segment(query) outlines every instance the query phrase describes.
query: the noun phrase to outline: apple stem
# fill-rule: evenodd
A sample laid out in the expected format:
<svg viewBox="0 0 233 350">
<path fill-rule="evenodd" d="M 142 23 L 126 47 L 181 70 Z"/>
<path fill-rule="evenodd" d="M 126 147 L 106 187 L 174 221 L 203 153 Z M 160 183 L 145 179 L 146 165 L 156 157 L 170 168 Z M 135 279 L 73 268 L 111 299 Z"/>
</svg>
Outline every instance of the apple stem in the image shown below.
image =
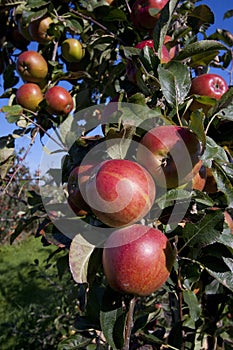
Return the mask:
<svg viewBox="0 0 233 350">
<path fill-rule="evenodd" d="M 133 317 L 134 313 L 134 309 L 136 304 L 137 299 L 138 298 L 134 297 L 130 300 L 129 309 L 127 315 L 125 329 L 125 336 L 124 345 L 122 349 L 123 350 L 129 350 L 131 333 L 133 325 L 134 325 Z"/>
</svg>

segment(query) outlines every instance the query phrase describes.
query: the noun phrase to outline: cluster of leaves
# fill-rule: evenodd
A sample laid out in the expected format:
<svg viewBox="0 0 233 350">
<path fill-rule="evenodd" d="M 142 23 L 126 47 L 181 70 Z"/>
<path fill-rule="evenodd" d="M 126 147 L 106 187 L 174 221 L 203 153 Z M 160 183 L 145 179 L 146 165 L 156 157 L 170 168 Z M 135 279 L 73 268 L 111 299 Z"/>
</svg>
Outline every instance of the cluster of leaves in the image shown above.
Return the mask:
<svg viewBox="0 0 233 350">
<path fill-rule="evenodd" d="M 133 1 L 115 0 L 111 7 L 104 1 L 38 1 L 30 0 L 19 4 L 13 0 L 1 6 L 1 19 L 8 30 L 17 23 L 17 17 L 21 15 L 25 24 L 48 13 L 54 21 L 48 32 L 55 38 L 46 45 L 38 45 L 38 49 L 49 62 L 49 83 L 68 82 L 75 102 L 75 120 L 72 114 L 64 120 L 40 111 L 32 114 L 15 105 L 15 87 L 19 80 L 15 66 L 20 49 L 7 40 L 7 33 L 2 34 L 2 50 L 5 67 L 3 75 L 5 92 L 2 97 L 9 97 L 9 106 L 2 108 L 9 123 L 16 123 L 17 128 L 13 134 L 1 140 L 1 164 L 10 167 L 15 138 L 30 134 L 33 141 L 38 134 L 42 139 L 60 126 L 59 143 L 66 154 L 62 161 L 62 179 L 58 175 L 61 169 L 52 169 L 49 174 L 51 182 L 55 182 L 58 187 L 66 182 L 71 169 L 80 163 L 86 154 L 98 144 L 115 137 L 122 139 L 120 150 L 110 144 L 107 150 L 108 158 L 127 157 L 130 141 L 139 139 L 145 122 L 153 123 L 153 119 L 159 117 L 162 123 L 181 124 L 196 132 L 203 146 L 202 160 L 204 165 L 211 169 L 217 186 L 213 193 L 186 190 L 178 188 L 168 191 L 165 198 L 158 198 L 152 211 L 159 207 L 166 217 L 172 213 L 173 206 L 191 200 L 181 225 L 173 227 L 161 219 L 156 224 L 176 245 L 178 257 L 169 279 L 162 289 L 148 297 L 137 300 L 131 337 L 131 348 L 136 349 L 145 346 L 154 349 L 170 348 L 175 349 L 199 349 L 206 346 L 215 349 L 217 345 L 233 350 L 232 338 L 233 332 L 232 318 L 233 292 L 232 272 L 233 268 L 232 253 L 233 249 L 232 222 L 233 190 L 232 186 L 233 172 L 232 157 L 233 91 L 232 87 L 217 103 L 205 97 L 189 96 L 191 78 L 199 71 L 205 72 L 211 67 L 227 69 L 232 60 L 232 33 L 219 29 L 208 37 L 206 31 L 214 22 L 214 14 L 208 6 L 196 4 L 195 0 L 186 1 L 170 0 L 167 6 L 162 10 L 160 18 L 153 32 L 153 37 L 158 56 L 147 46 L 141 52 L 133 47 L 137 42 L 147 38 L 148 32 L 138 32 L 133 26 L 128 8 L 132 6 Z M 29 220 L 39 220 L 38 234 L 42 234 L 45 241 L 70 251 L 70 265 L 74 279 L 78 284 L 80 309 L 75 322 L 76 333 L 59 344 L 59 349 L 86 348 L 105 349 L 109 346 L 114 349 L 122 348 L 125 340 L 125 328 L 131 301 L 129 296 L 120 295 L 109 288 L 103 274 L 101 262 L 101 249 L 95 249 L 78 235 L 70 242 L 45 214 L 42 200 L 37 193 L 31 192 Z M 68 35 L 82 39 L 86 52 L 83 60 L 75 65 L 64 61 L 58 49 L 60 44 Z M 118 102 L 114 122 L 106 124 L 101 137 L 89 137 L 88 133 L 102 120 L 104 114 L 99 105 L 117 97 Z M 161 50 L 166 33 L 172 37 L 172 44 L 177 46 L 178 54 L 167 64 L 160 65 Z M 205 115 L 201 109 L 187 115 L 193 98 L 211 107 Z M 126 67 L 129 59 L 137 71 L 135 83 L 127 78 Z M 134 104 L 134 116 L 126 109 L 120 107 L 122 102 Z M 100 224 L 92 215 L 83 219 L 88 223 Z M 14 238 L 20 234 L 25 226 L 20 223 L 16 229 Z M 84 126 L 77 126 L 77 120 L 84 121 Z M 232 16 L 232 11 L 227 11 L 226 18 Z M 46 204 L 53 198 L 50 192 L 51 198 L 46 198 Z M 59 213 L 64 207 L 57 205 Z M 1 177 L 8 176 L 6 171 Z"/>
</svg>

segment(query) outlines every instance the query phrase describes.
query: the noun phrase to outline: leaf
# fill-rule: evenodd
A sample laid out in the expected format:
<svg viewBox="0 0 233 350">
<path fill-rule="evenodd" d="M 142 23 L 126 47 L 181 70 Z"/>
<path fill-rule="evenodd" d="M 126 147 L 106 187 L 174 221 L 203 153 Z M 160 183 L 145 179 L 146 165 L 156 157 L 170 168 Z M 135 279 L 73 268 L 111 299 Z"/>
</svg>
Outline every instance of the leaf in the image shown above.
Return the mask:
<svg viewBox="0 0 233 350">
<path fill-rule="evenodd" d="M 221 210 L 217 211 L 214 211 L 210 213 L 205 215 L 199 222 L 195 224 L 191 223 L 186 223 L 186 224 L 183 230 L 183 237 L 185 241 L 185 245 L 181 248 L 183 249 L 187 244 L 190 248 L 195 247 L 199 249 L 211 244 L 216 243 L 219 238 L 221 231 L 222 233 L 223 222 L 224 218 Z"/>
<path fill-rule="evenodd" d="M 191 197 L 192 197 L 192 193 L 186 190 L 178 188 L 175 188 L 168 191 L 163 195 L 156 199 L 155 202 L 162 210 L 170 205 L 174 204 L 174 200 L 175 201 L 183 200 L 190 201 Z"/>
<path fill-rule="evenodd" d="M 124 125 L 120 131 L 117 131 L 113 129 L 110 129 L 105 138 L 106 148 L 108 155 L 113 159 L 124 159 L 126 156 L 132 141 L 136 128 L 136 126 L 130 125 Z"/>
<path fill-rule="evenodd" d="M 13 166 L 15 156 L 15 152 L 14 145 L 15 147 L 14 138 L 10 135 L 8 136 L 6 136 L 0 137 L 0 178 L 4 179 L 6 175 L 11 166 Z"/>
<path fill-rule="evenodd" d="M 204 113 L 203 113 L 199 110 L 195 110 L 195 111 L 191 113 L 190 118 L 189 128 L 198 136 L 199 141 L 201 141 L 203 150 L 205 149 L 206 145 L 206 136 L 204 126 Z"/>
<path fill-rule="evenodd" d="M 230 47 L 233 46 L 233 37 L 232 33 L 227 30 L 221 29 L 216 29 L 216 32 L 213 34 L 209 36 L 209 39 L 222 41 L 224 43 Z"/>
<path fill-rule="evenodd" d="M 212 276 L 219 282 L 224 286 L 233 292 L 233 280 L 232 276 L 233 274 L 233 259 L 227 258 L 223 258 L 224 261 L 228 267 L 229 267 L 230 271 L 222 272 L 217 272 L 205 267 L 206 271 Z"/>
<path fill-rule="evenodd" d="M 190 316 L 193 319 L 191 320 L 197 321 L 199 318 L 201 314 L 201 306 L 200 306 L 197 298 L 193 291 L 189 290 L 184 290 L 183 293 L 184 300 L 186 304 L 187 304 L 189 308 Z"/>
<path fill-rule="evenodd" d="M 227 203 L 229 207 L 232 207 L 233 205 L 233 187 L 231 182 L 223 168 L 222 169 L 221 163 L 214 162 L 212 166 L 211 170 L 216 182 L 218 190 L 223 192 L 224 193 L 227 200 Z"/>
<path fill-rule="evenodd" d="M 213 13 L 207 5 L 200 5 L 196 7 L 195 7 L 193 11 L 189 14 L 187 24 L 192 28 L 195 33 L 199 33 L 198 32 L 203 25 L 203 24 L 207 24 L 204 26 L 208 28 L 210 24 L 214 24 L 214 15 Z"/>
<path fill-rule="evenodd" d="M 233 9 L 232 10 L 228 10 L 226 13 L 225 11 L 224 18 L 225 19 L 233 17 Z"/>
<path fill-rule="evenodd" d="M 217 163 L 221 163 L 223 164 L 228 163 L 228 158 L 226 153 L 224 149 L 215 142 L 211 137 L 207 136 L 206 137 L 206 147 L 203 156 L 201 157 L 204 165 L 210 168 L 212 167 L 212 164 L 213 160 L 217 162 Z"/>
<path fill-rule="evenodd" d="M 38 236 L 42 235 L 46 243 L 53 244 L 61 248 L 68 248 L 70 245 L 71 240 L 60 231 L 59 230 L 50 220 L 46 219 L 39 225 L 39 226 L 37 230 L 36 236 Z"/>
<path fill-rule="evenodd" d="M 115 350 L 122 348 L 124 339 L 123 337 L 123 333 L 125 322 L 125 315 L 123 312 L 122 307 L 116 309 L 108 311 L 100 311 L 100 320 L 101 328 L 106 339 L 109 345 Z M 118 329 L 118 338 L 114 337 L 114 330 Z M 121 337 L 120 339 L 119 329 L 121 329 Z"/>
<path fill-rule="evenodd" d="M 94 250 L 95 246 L 90 244 L 90 243 L 83 238 L 80 234 L 77 234 L 72 241 L 70 248 L 69 255 L 69 263 L 71 272 L 74 280 L 78 283 L 87 283 L 88 281 L 87 277 L 88 269 L 88 265 L 90 257 Z"/>
<path fill-rule="evenodd" d="M 169 104 L 173 107 L 175 107 L 183 102 L 185 98 L 189 92 L 191 84 L 191 80 L 188 68 L 181 63 L 177 62 L 172 62 L 164 68 L 160 65 L 158 68 L 159 79 L 161 84 L 161 88 L 165 98 Z"/>
<path fill-rule="evenodd" d="M 219 100 L 215 103 L 213 109 L 212 107 L 207 116 L 211 115 L 215 115 L 215 114 L 222 117 L 223 119 L 227 119 L 228 120 L 233 121 L 233 87 L 230 87 L 226 92 L 221 98 L 220 100 Z"/>
<path fill-rule="evenodd" d="M 25 218 L 20 219 L 20 220 L 16 228 L 10 238 L 10 244 L 12 244 L 17 237 L 32 223 L 36 220 L 40 219 L 39 218 L 38 216 L 32 216 L 30 217 L 25 219 Z"/>
<path fill-rule="evenodd" d="M 160 13 L 160 17 L 155 26 L 153 33 L 154 47 L 156 52 L 158 52 L 158 57 L 161 58 L 162 52 L 162 47 L 164 43 L 165 36 L 168 30 L 172 17 L 173 13 L 179 2 L 179 0 L 170 0 L 162 10 Z"/>
<path fill-rule="evenodd" d="M 115 8 L 111 6 L 111 7 L 106 8 L 108 9 L 107 13 L 105 13 L 104 17 L 104 21 L 108 22 L 119 21 L 127 21 L 127 18 L 125 12 L 119 8 Z"/>
<path fill-rule="evenodd" d="M 208 54 L 210 54 L 214 53 L 215 57 L 217 52 L 220 50 L 226 50 L 228 49 L 224 45 L 217 41 L 213 40 L 200 40 L 200 41 L 192 43 L 184 47 L 176 57 L 175 60 L 177 61 L 183 60 L 188 58 L 192 58 L 192 60 L 195 64 L 199 64 L 204 62 L 201 61 L 202 58 L 204 61 Z"/>
</svg>

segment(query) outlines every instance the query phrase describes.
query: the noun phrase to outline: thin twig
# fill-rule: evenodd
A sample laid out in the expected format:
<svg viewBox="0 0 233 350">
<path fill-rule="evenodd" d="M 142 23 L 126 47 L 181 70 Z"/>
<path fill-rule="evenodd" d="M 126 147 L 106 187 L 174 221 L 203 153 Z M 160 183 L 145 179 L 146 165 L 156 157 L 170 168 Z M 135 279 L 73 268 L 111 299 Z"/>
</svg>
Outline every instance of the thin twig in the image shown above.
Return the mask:
<svg viewBox="0 0 233 350">
<path fill-rule="evenodd" d="M 20 162 L 16 167 L 9 181 L 6 186 L 3 190 L 3 194 L 5 194 L 7 191 L 9 187 L 16 175 L 22 167 L 23 165 L 23 163 L 30 151 L 35 142 L 36 137 L 39 132 L 39 129 L 38 126 L 34 133 L 31 139 L 31 141 L 28 147 L 25 152 L 25 153 L 21 159 Z"/>
<path fill-rule="evenodd" d="M 126 5 L 130 14 L 132 13 L 132 11 L 129 4 L 128 0 L 125 0 Z"/>
<path fill-rule="evenodd" d="M 92 17 L 90 16 L 88 16 L 74 10 L 75 9 L 70 9 L 70 12 L 74 13 L 77 16 L 86 20 L 94 23 L 100 28 L 115 38 L 123 44 L 125 45 L 125 44 L 122 39 L 118 37 L 105 26 L 103 25 Z"/>
<path fill-rule="evenodd" d="M 33 124 L 38 128 L 44 133 L 53 141 L 60 147 L 65 151 L 67 151 L 67 148 L 61 143 L 60 143 L 44 129 L 41 125 L 37 123 L 27 116 L 25 115 L 23 115 L 25 119 L 32 123 Z"/>
<path fill-rule="evenodd" d="M 134 310 L 137 299 L 138 298 L 134 297 L 130 300 L 129 310 L 128 311 L 126 323 L 125 332 L 125 336 L 124 345 L 122 349 L 123 350 L 129 350 L 130 342 L 130 340 L 132 328 L 134 324 L 133 318 L 134 314 Z"/>
</svg>

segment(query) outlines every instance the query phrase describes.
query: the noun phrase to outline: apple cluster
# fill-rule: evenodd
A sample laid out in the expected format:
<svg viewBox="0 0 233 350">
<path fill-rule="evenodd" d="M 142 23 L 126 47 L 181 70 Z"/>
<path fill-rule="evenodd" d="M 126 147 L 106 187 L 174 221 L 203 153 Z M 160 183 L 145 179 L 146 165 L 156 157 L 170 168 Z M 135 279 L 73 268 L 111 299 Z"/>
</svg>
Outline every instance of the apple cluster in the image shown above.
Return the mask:
<svg viewBox="0 0 233 350">
<path fill-rule="evenodd" d="M 21 105 L 24 109 L 34 112 L 38 111 L 41 108 L 43 100 L 47 112 L 51 114 L 60 115 L 67 115 L 73 110 L 74 106 L 72 95 L 64 87 L 52 84 L 47 84 L 49 76 L 49 67 L 47 62 L 41 53 L 31 50 L 24 50 L 18 57 L 16 64 L 16 68 L 18 73 L 24 82 L 24 84 L 20 86 L 16 92 L 16 102 Z M 53 24 L 52 18 L 48 16 L 42 16 L 44 17 L 32 21 L 26 26 L 24 25 L 20 17 L 18 21 L 18 33 L 26 40 L 31 41 L 35 41 L 41 45 L 44 45 L 54 38 L 48 34 L 49 27 Z M 61 53 L 64 60 L 69 63 L 80 62 L 86 53 L 81 42 L 75 38 L 67 38 L 61 42 Z"/>
</svg>

